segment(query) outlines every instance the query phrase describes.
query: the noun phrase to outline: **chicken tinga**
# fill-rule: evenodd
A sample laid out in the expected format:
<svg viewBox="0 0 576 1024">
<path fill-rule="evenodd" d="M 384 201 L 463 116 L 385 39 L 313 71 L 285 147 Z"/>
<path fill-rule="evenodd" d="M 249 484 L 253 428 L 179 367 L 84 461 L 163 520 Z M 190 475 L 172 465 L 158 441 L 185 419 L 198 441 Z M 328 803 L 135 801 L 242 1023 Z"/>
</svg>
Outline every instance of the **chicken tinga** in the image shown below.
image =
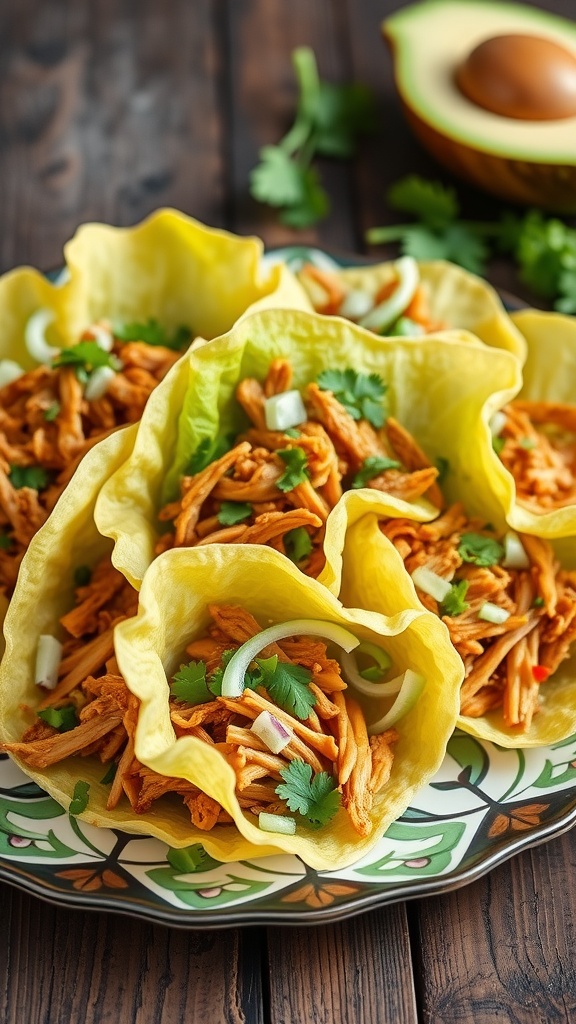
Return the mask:
<svg viewBox="0 0 576 1024">
<path fill-rule="evenodd" d="M 210 605 L 211 622 L 205 635 L 186 645 L 188 659 L 170 681 L 170 717 L 176 737 L 193 736 L 217 749 L 235 774 L 239 807 L 256 816 L 263 831 L 294 834 L 297 822 L 320 828 L 343 806 L 356 833 L 368 837 L 373 827 L 371 812 L 374 797 L 386 787 L 392 768 L 397 732 L 393 725 L 409 711 L 425 686 L 421 675 L 408 671 L 382 685 L 382 678 L 391 673 L 392 662 L 384 649 L 370 643 L 360 643 L 349 631 L 330 623 L 302 620 L 264 630 L 251 613 L 239 605 Z M 146 814 L 157 799 L 169 793 L 178 794 L 186 805 L 193 825 L 203 831 L 233 820 L 217 801 L 185 779 L 162 776 L 139 762 L 133 746 L 140 702 L 127 688 L 114 654 L 113 627 L 136 611 L 137 594 L 105 557 L 91 573 L 85 566 L 77 568 L 76 606 L 59 620 L 67 636 L 62 645 L 51 635 L 39 638 L 36 681 L 43 698 L 35 710 L 36 719 L 19 741 L 1 745 L 31 770 L 41 770 L 74 756 L 97 757 L 106 768 L 104 778 L 109 786 L 107 810 L 111 811 L 126 797 L 136 814 Z M 339 661 L 326 653 L 328 640 L 358 649 L 344 656 L 350 673 L 364 694 L 380 696 L 384 685 L 391 708 L 368 729 L 362 708 L 352 697 Z"/>
<path fill-rule="evenodd" d="M 84 455 L 101 439 L 122 426 L 139 421 L 150 393 L 165 376 L 190 340 L 190 333 L 185 327 L 169 334 L 155 321 L 111 326 L 103 321 L 85 330 L 78 344 L 58 350 L 48 346 L 43 335 L 47 311 L 41 310 L 28 325 L 29 349 L 40 361 L 40 365 L 27 372 L 10 360 L 0 361 L 0 567 L 0 592 L 9 598 L 13 591 L 22 557 L 34 535 L 46 520 Z"/>
<path fill-rule="evenodd" d="M 352 369 L 326 369 L 300 390 L 292 388 L 293 368 L 287 359 L 272 359 L 263 384 L 255 378 L 243 378 L 235 389 L 235 400 L 251 424 L 237 435 L 205 439 L 199 444 L 180 483 L 180 498 L 160 509 L 159 520 L 170 528 L 158 539 L 156 554 L 173 547 L 193 547 L 215 543 L 266 544 L 289 556 L 307 575 L 317 577 L 325 564 L 323 543 L 327 518 L 346 490 L 367 487 L 410 502 L 424 495 L 435 507 L 442 508 L 442 495 L 436 481 L 439 473 L 407 430 L 394 417 L 385 417 L 384 404 L 387 385 L 378 374 L 362 374 Z"/>
<path fill-rule="evenodd" d="M 576 406 L 562 403 L 522 400 L 515 400 L 494 414 L 491 421 L 494 448 L 504 466 L 514 478 L 517 502 L 532 513 L 540 514 L 576 504 Z"/>
<path fill-rule="evenodd" d="M 563 570 L 551 544 L 543 538 L 509 531 L 502 537 L 484 520 L 468 518 L 462 504 L 453 504 L 433 522 L 420 523 L 404 518 L 380 522 L 380 529 L 398 551 L 425 607 L 439 615 L 447 626 L 453 644 L 465 665 L 465 677 L 461 691 L 461 715 L 477 719 L 500 707 L 507 729 L 527 734 L 541 703 L 540 689 L 568 656 L 576 634 L 576 570 Z"/>
</svg>

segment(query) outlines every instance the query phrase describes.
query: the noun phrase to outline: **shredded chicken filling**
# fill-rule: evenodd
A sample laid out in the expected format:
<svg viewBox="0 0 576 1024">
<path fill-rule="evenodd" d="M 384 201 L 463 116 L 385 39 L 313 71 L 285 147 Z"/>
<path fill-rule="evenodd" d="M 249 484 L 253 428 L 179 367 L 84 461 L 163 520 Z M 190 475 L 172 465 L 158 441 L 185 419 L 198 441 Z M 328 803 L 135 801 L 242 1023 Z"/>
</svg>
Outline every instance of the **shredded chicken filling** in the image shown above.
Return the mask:
<svg viewBox="0 0 576 1024">
<path fill-rule="evenodd" d="M 503 464 L 514 478 L 518 503 L 534 513 L 540 513 L 557 509 L 576 502 L 576 406 L 549 402 L 514 401 L 501 410 L 507 419 L 496 441 L 499 456 Z"/>
</svg>

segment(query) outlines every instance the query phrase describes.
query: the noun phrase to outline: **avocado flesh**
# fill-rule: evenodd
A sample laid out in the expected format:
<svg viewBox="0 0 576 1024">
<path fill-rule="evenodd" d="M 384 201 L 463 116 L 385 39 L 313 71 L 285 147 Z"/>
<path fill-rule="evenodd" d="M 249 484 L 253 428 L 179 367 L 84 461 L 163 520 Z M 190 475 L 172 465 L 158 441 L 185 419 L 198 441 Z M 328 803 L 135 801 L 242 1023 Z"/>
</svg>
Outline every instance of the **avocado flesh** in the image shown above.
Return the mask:
<svg viewBox="0 0 576 1024">
<path fill-rule="evenodd" d="M 454 80 L 455 69 L 481 41 L 497 35 L 524 33 L 550 38 L 576 54 L 576 24 L 542 11 L 517 5 L 467 0 L 427 0 L 397 12 L 383 23 L 384 34 L 393 46 L 397 87 L 406 106 L 440 134 L 478 150 L 512 159 L 572 165 L 576 163 L 576 116 L 553 121 L 523 121 L 494 114 L 472 103 L 461 94 Z"/>
</svg>

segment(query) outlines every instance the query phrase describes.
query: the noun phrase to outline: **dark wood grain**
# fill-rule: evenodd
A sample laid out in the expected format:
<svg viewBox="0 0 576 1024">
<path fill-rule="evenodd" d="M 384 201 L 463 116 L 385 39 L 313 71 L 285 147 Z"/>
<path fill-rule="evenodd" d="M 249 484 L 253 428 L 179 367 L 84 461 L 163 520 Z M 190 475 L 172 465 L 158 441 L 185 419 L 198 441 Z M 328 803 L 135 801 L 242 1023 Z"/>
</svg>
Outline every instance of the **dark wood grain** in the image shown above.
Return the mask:
<svg viewBox="0 0 576 1024">
<path fill-rule="evenodd" d="M 496 1021 L 508 1021 L 512 1024 L 550 1024 L 557 1022 L 571 1024 L 576 1018 L 576 963 L 574 959 L 576 936 L 576 834 L 572 832 L 548 844 L 527 852 L 497 869 L 474 885 L 448 895 L 421 902 L 417 911 L 423 1024 L 492 1024 Z"/>
<path fill-rule="evenodd" d="M 0 948 L 0 1020 L 5 1024 L 160 1024 L 177 1024 L 186 1020 L 210 1024 L 264 1024 L 260 963 L 261 941 L 260 932 L 191 932 L 153 926 L 129 918 L 56 909 L 19 892 L 3 887 L 3 938 Z"/>
<path fill-rule="evenodd" d="M 375 1022 L 379 1024 L 417 1024 L 417 1017 L 406 911 L 402 904 L 343 923 L 297 933 L 276 929 L 268 929 L 270 1010 L 271 1020 L 276 1024 L 310 1021 L 316 1024 L 333 1024 L 342 1020 L 352 1024 Z"/>
</svg>

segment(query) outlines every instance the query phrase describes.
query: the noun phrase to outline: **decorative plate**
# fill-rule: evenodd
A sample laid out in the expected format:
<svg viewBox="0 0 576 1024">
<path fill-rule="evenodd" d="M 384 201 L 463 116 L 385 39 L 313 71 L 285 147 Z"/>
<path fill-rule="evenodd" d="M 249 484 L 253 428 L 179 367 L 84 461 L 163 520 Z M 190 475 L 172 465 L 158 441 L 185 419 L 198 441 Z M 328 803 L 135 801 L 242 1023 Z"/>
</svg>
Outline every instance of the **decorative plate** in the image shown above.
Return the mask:
<svg viewBox="0 0 576 1024">
<path fill-rule="evenodd" d="M 208 856 L 199 844 L 178 851 L 153 838 L 131 836 L 119 830 L 98 829 L 72 817 L 24 775 L 5 755 L 0 755 L 0 878 L 57 904 L 118 912 L 183 927 L 220 927 L 269 922 L 276 924 L 305 924 L 339 920 L 391 902 L 450 890 L 472 881 L 524 848 L 536 845 L 569 829 L 576 821 L 576 735 L 547 749 L 507 750 L 458 732 L 453 735 L 440 772 L 365 858 L 342 872 L 315 872 L 290 855 L 223 864 Z M 319 251 L 300 246 L 270 254 L 267 259 L 287 258 L 290 263 L 311 260 L 326 266 L 332 258 Z"/>
</svg>

